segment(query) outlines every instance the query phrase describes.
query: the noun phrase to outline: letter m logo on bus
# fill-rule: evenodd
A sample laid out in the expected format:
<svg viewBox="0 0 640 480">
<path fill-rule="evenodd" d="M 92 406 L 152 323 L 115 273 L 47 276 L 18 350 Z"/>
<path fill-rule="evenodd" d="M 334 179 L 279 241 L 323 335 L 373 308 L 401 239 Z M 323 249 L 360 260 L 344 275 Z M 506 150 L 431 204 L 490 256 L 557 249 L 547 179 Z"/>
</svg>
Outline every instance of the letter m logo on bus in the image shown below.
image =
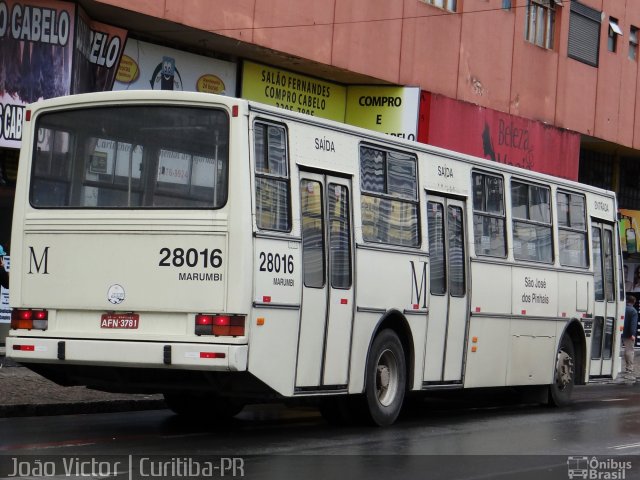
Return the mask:
<svg viewBox="0 0 640 480">
<path fill-rule="evenodd" d="M 422 269 L 420 281 L 418 283 L 418 275 L 416 271 L 416 266 L 414 261 L 410 261 L 412 272 L 412 287 L 411 304 L 415 305 L 419 305 L 419 308 L 426 308 L 427 296 L 427 263 L 422 261 L 418 263 L 422 265 Z M 417 269 L 420 269 L 419 264 Z"/>
<path fill-rule="evenodd" d="M 44 274 L 48 274 L 48 253 L 49 247 L 45 247 L 43 252 L 39 259 L 38 258 L 34 249 L 31 245 L 29 248 L 30 252 L 30 259 L 29 274 L 39 273 Z"/>
</svg>

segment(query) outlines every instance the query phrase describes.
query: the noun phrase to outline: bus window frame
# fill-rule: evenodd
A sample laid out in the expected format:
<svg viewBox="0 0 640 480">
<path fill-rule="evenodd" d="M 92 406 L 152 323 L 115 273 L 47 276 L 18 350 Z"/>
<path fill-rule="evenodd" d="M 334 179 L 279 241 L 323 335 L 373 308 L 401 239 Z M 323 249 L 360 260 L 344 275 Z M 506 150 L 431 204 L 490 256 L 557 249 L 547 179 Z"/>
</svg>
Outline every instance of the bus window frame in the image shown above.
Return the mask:
<svg viewBox="0 0 640 480">
<path fill-rule="evenodd" d="M 169 146 L 152 143 L 133 143 L 121 135 L 106 135 L 98 139 L 97 135 L 79 137 L 80 128 L 72 131 L 59 125 L 50 125 L 43 127 L 40 123 L 41 119 L 52 113 L 56 114 L 65 113 L 64 109 L 53 112 L 46 111 L 32 119 L 36 130 L 41 129 L 49 130 L 55 137 L 57 133 L 65 133 L 69 138 L 67 155 L 74 154 L 73 163 L 69 163 L 69 177 L 63 182 L 61 177 L 37 173 L 39 135 L 36 135 L 33 142 L 29 178 L 28 200 L 31 207 L 40 210 L 83 210 L 92 211 L 115 210 L 139 210 L 152 211 L 175 210 L 222 210 L 229 202 L 229 173 L 231 156 L 228 150 L 225 159 L 213 159 L 217 162 L 227 163 L 224 173 L 224 185 L 214 185 L 214 194 L 216 188 L 224 188 L 225 196 L 220 205 L 171 205 L 167 206 L 145 205 L 91 206 L 71 204 L 77 188 L 84 187 L 107 188 L 112 191 L 127 192 L 127 185 L 115 183 L 115 163 L 112 181 L 87 180 L 84 173 L 80 182 L 74 183 L 79 171 L 85 171 L 86 163 L 85 152 L 87 140 L 91 137 L 100 140 L 128 143 L 143 148 L 142 156 L 150 155 L 149 151 L 158 152 L 162 150 L 171 151 Z M 34 202 L 34 181 L 66 183 L 67 205 L 39 205 Z M 204 111 L 213 111 L 223 115 L 226 120 L 226 145 L 230 144 L 231 130 L 229 111 L 219 106 L 170 105 L 176 109 Z M 150 180 L 141 177 L 139 186 L 132 190 L 145 196 L 155 197 L 157 187 L 146 190 L 144 184 Z M 193 197 L 160 190 L 161 195 L 189 201 L 201 202 L 203 197 Z M 73 112 L 89 110 L 114 109 L 121 110 L 121 105 L 96 105 L 75 110 Z M 126 104 L 126 108 L 162 108 L 159 106 L 141 103 Z M 198 150 L 190 153 L 192 168 L 194 156 L 205 157 L 205 151 Z M 52 145 L 52 150 L 49 156 L 50 171 L 55 152 Z M 157 171 L 157 159 L 152 165 Z M 212 198 L 211 203 L 215 203 L 217 194 Z M 157 184 L 157 172 L 154 177 Z M 86 144 L 80 145 L 81 140 Z M 82 155 L 77 154 L 81 150 Z"/>
<path fill-rule="evenodd" d="M 362 233 L 362 238 L 365 243 L 372 245 L 385 245 L 396 247 L 414 249 L 418 249 L 422 248 L 422 233 L 420 201 L 420 187 L 419 164 L 417 152 L 408 152 L 364 141 L 359 143 L 358 148 L 358 156 L 357 165 L 358 175 L 361 218 L 363 209 L 363 199 L 367 197 L 394 202 L 413 205 L 415 209 L 415 224 L 414 229 L 416 236 L 416 240 L 415 244 L 405 244 L 380 240 L 382 239 L 374 240 L 365 237 L 364 233 Z M 412 199 L 388 193 L 389 175 L 388 161 L 387 156 L 390 153 L 400 154 L 412 159 L 415 170 L 415 188 Z M 366 189 L 363 184 L 362 165 L 362 148 L 379 151 L 385 154 L 383 178 L 384 184 L 384 192 L 380 193 L 374 192 Z M 361 219 L 360 229 L 363 231 L 363 223 Z"/>
<path fill-rule="evenodd" d="M 480 169 L 472 169 L 470 177 L 471 185 L 471 195 L 470 199 L 471 203 L 472 219 L 472 229 L 474 253 L 477 257 L 483 257 L 505 259 L 509 258 L 509 234 L 506 195 L 506 183 L 504 174 L 490 172 Z M 475 219 L 476 215 L 488 218 L 501 219 L 503 222 L 503 234 L 502 236 L 504 248 L 504 254 L 499 255 L 487 253 L 479 253 L 476 248 Z M 476 210 L 475 203 L 475 188 L 474 175 L 482 175 L 484 178 L 489 177 L 497 178 L 502 180 L 502 213 L 501 215 L 484 210 Z M 483 179 L 483 203 L 486 203 L 486 183 Z"/>
<path fill-rule="evenodd" d="M 255 225 L 258 230 L 269 232 L 285 233 L 291 233 L 293 228 L 292 192 L 290 148 L 289 130 L 286 123 L 278 122 L 261 118 L 254 118 L 250 139 L 251 145 L 251 153 L 253 157 L 253 164 L 252 173 L 254 180 L 254 186 L 252 194 L 255 199 Z M 259 178 L 285 183 L 287 194 L 287 229 L 267 228 L 261 226 L 258 219 L 258 204 L 259 202 L 258 189 Z M 280 128 L 284 131 L 285 149 L 285 159 L 284 163 L 286 171 L 286 177 L 264 172 L 258 172 L 257 166 L 256 139 L 256 125 L 260 124 L 266 127 L 271 126 Z M 263 150 L 268 153 L 268 148 Z"/>
<path fill-rule="evenodd" d="M 342 201 L 346 202 L 345 216 L 334 216 L 332 210 L 332 202 L 336 202 L 336 195 L 328 195 L 326 200 L 328 212 L 327 219 L 326 218 L 328 235 L 327 244 L 329 248 L 329 256 L 328 261 L 329 267 L 331 288 L 338 290 L 352 290 L 354 280 L 353 261 L 352 230 L 353 232 L 352 217 L 352 200 L 351 183 L 349 186 L 329 181 L 326 186 L 328 194 L 331 187 L 338 187 L 344 189 L 344 193 L 340 193 Z M 336 239 L 332 230 L 332 221 L 336 221 L 341 225 L 346 225 L 346 230 L 341 230 L 341 234 L 347 234 L 346 251 L 346 257 L 348 261 L 348 284 L 344 286 L 336 285 L 334 273 L 337 269 L 334 266 L 335 253 L 338 249 L 333 249 L 332 240 Z M 341 248 L 340 252 L 345 253 Z"/>
<path fill-rule="evenodd" d="M 587 199 L 585 193 L 579 193 L 563 188 L 557 188 L 555 192 L 556 222 L 556 232 L 559 251 L 558 258 L 559 265 L 566 268 L 576 268 L 586 270 L 590 269 L 592 261 L 590 252 L 591 238 L 588 218 L 589 214 L 587 204 Z M 586 265 L 570 265 L 563 262 L 562 257 L 562 250 L 560 247 L 560 230 L 584 234 Z M 571 197 L 575 195 L 583 198 L 584 229 L 580 230 L 570 226 L 563 225 L 560 220 L 560 216 L 558 215 L 559 209 L 558 195 L 568 195 L 568 214 L 569 223 L 571 223 Z"/>
<path fill-rule="evenodd" d="M 516 177 L 509 178 L 510 204 L 511 237 L 513 256 L 515 262 L 527 262 L 546 265 L 554 265 L 556 260 L 555 241 L 555 231 L 553 195 L 553 190 L 551 184 L 545 184 Z M 515 241 L 516 223 L 542 227 L 549 230 L 550 240 L 551 258 L 548 260 L 539 260 L 516 257 Z M 531 199 L 531 187 L 547 190 L 548 194 L 548 208 L 549 223 L 532 219 L 529 211 Z M 527 187 L 527 210 L 528 218 L 516 216 L 514 212 L 514 200 L 513 191 L 514 183 Z"/>
</svg>

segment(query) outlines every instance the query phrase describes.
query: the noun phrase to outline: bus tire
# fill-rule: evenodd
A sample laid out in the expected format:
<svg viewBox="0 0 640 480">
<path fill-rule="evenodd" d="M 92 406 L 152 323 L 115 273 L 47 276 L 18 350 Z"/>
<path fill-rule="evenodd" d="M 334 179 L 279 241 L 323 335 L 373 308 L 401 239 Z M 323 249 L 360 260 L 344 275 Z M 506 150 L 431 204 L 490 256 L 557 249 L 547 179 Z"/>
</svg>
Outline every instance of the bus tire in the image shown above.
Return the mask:
<svg viewBox="0 0 640 480">
<path fill-rule="evenodd" d="M 202 414 L 206 412 L 206 415 L 219 419 L 228 419 L 238 414 L 244 408 L 244 404 L 213 394 L 173 393 L 164 393 L 164 397 L 167 407 L 180 416 L 202 418 Z"/>
<path fill-rule="evenodd" d="M 575 382 L 575 350 L 570 337 L 564 334 L 559 346 L 556 357 L 553 382 L 549 387 L 549 404 L 553 406 L 567 406 L 571 401 L 571 397 Z"/>
<path fill-rule="evenodd" d="M 365 383 L 365 396 L 367 419 L 371 424 L 379 426 L 387 426 L 393 424 L 400 413 L 404 400 L 406 384 L 406 365 L 403 347 L 396 333 L 388 328 L 380 332 L 374 340 L 368 355 Z"/>
</svg>

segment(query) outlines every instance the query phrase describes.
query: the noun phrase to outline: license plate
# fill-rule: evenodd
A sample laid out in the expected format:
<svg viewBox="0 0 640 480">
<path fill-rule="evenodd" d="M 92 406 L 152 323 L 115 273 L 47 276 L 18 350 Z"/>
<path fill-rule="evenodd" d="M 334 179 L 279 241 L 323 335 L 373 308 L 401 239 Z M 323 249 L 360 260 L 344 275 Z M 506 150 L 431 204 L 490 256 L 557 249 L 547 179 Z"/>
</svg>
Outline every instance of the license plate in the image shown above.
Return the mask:
<svg viewBox="0 0 640 480">
<path fill-rule="evenodd" d="M 102 314 L 101 319 L 100 328 L 126 329 L 137 329 L 139 324 L 139 314 L 125 313 L 127 314 Z"/>
</svg>

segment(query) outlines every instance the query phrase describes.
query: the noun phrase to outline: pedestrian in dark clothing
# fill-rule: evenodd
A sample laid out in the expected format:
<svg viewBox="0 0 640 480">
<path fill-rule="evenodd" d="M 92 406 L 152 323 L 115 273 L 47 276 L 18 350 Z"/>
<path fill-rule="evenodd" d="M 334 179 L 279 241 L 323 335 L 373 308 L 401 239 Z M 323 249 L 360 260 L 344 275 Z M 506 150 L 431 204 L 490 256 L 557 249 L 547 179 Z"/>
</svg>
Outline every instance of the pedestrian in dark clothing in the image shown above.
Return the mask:
<svg viewBox="0 0 640 480">
<path fill-rule="evenodd" d="M 624 347 L 625 373 L 624 376 L 627 383 L 635 383 L 634 364 L 634 354 L 635 340 L 637 332 L 638 320 L 638 313 L 635 307 L 636 298 L 629 294 L 626 299 L 626 304 L 624 326 L 622 336 L 622 340 Z"/>
</svg>

